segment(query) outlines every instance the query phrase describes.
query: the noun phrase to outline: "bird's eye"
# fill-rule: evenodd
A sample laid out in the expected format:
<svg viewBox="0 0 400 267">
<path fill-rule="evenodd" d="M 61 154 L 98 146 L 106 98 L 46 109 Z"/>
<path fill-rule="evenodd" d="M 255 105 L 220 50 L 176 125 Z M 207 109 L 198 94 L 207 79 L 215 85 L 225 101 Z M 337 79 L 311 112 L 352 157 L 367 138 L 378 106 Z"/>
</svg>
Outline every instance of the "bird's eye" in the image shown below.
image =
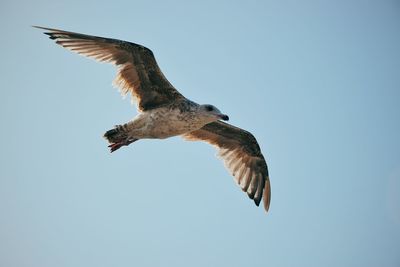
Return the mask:
<svg viewBox="0 0 400 267">
<path fill-rule="evenodd" d="M 213 107 L 211 106 L 206 106 L 206 111 L 213 111 Z"/>
</svg>

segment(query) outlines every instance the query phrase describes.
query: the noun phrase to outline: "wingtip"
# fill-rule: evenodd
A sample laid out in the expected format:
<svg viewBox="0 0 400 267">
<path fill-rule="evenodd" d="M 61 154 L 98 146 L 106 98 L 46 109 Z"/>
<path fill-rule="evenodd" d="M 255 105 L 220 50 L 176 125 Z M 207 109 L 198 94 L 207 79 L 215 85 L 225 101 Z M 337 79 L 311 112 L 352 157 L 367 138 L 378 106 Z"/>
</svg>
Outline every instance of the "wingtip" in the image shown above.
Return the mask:
<svg viewBox="0 0 400 267">
<path fill-rule="evenodd" d="M 31 25 L 31 27 L 43 30 L 49 30 L 51 29 L 47 28 L 41 26 L 35 25 Z"/>
<path fill-rule="evenodd" d="M 34 28 L 41 29 L 39 30 L 44 30 L 44 32 L 43 33 L 50 36 L 50 39 L 54 39 L 52 38 L 51 37 L 51 36 L 54 31 L 57 31 L 54 29 L 48 28 L 40 26 L 34 25 L 30 25 Z"/>
<path fill-rule="evenodd" d="M 65 31 L 53 28 L 44 27 L 35 25 L 30 25 L 34 28 L 35 28 L 46 31 L 53 32 L 65 32 Z M 45 33 L 46 35 L 46 32 Z"/>
<path fill-rule="evenodd" d="M 268 213 L 270 205 L 271 199 L 271 188 L 270 184 L 269 177 L 267 177 L 264 188 L 263 197 L 263 201 L 265 212 Z"/>
</svg>

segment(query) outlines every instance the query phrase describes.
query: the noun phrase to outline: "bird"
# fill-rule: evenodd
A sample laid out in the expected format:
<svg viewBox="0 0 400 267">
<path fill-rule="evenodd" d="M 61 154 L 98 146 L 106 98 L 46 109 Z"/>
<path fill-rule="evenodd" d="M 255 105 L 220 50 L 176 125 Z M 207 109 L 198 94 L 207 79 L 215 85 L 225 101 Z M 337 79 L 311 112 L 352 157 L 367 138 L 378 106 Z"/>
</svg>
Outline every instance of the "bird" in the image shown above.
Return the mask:
<svg viewBox="0 0 400 267">
<path fill-rule="evenodd" d="M 126 41 L 37 26 L 32 26 L 41 30 L 59 45 L 69 50 L 98 61 L 114 64 L 117 68 L 117 75 L 113 82 L 114 86 L 118 88 L 123 96 L 131 95 L 132 102 L 137 104 L 138 114 L 130 121 L 105 132 L 104 137 L 109 143 L 110 152 L 114 152 L 122 147 L 142 139 L 163 139 L 175 136 L 180 136 L 189 141 L 204 141 L 216 147 L 219 156 L 237 184 L 258 207 L 263 198 L 264 209 L 268 213 L 271 197 L 271 188 L 267 164 L 256 138 L 249 132 L 225 122 L 230 118 L 213 105 L 207 104 L 199 104 L 183 96 L 166 78 L 160 69 L 151 50 L 142 45 Z"/>
</svg>

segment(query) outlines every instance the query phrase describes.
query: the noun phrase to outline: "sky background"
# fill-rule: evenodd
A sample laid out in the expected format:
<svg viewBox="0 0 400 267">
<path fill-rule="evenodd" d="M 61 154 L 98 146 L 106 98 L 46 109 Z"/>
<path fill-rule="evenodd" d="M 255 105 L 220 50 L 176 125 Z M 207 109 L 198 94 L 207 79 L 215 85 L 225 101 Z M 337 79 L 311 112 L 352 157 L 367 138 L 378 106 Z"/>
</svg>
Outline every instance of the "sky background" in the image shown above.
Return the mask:
<svg viewBox="0 0 400 267">
<path fill-rule="evenodd" d="M 20 1 L 3 0 L 0 4 L 0 28 L 1 32 L 0 69 L 2 85 L 0 91 L 0 267 L 173 266 L 400 266 L 400 2 L 387 0 L 365 1 L 349 0 L 327 1 L 204 1 Z M 211 103 L 230 116 L 232 124 L 251 131 L 256 137 L 268 162 L 272 189 L 271 210 L 267 215 L 242 193 L 215 154 L 214 148 L 204 143 L 184 141 L 178 137 L 165 140 L 143 140 L 110 154 L 102 134 L 116 124 L 125 123 L 136 115 L 136 109 L 111 86 L 115 73 L 113 66 L 97 63 L 57 46 L 31 24 L 127 40 L 142 44 L 152 49 L 164 74 L 185 96 L 198 103 Z"/>
</svg>

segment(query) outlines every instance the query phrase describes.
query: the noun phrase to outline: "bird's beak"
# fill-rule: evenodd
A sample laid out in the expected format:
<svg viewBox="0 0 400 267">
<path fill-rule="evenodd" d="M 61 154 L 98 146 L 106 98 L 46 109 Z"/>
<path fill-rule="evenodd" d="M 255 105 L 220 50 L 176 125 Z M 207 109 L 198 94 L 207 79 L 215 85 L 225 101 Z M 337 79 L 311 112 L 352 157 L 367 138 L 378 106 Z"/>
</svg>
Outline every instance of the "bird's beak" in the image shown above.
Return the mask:
<svg viewBox="0 0 400 267">
<path fill-rule="evenodd" d="M 228 121 L 229 120 L 229 116 L 224 114 L 220 114 L 222 115 L 219 115 L 219 118 L 225 121 Z"/>
</svg>

